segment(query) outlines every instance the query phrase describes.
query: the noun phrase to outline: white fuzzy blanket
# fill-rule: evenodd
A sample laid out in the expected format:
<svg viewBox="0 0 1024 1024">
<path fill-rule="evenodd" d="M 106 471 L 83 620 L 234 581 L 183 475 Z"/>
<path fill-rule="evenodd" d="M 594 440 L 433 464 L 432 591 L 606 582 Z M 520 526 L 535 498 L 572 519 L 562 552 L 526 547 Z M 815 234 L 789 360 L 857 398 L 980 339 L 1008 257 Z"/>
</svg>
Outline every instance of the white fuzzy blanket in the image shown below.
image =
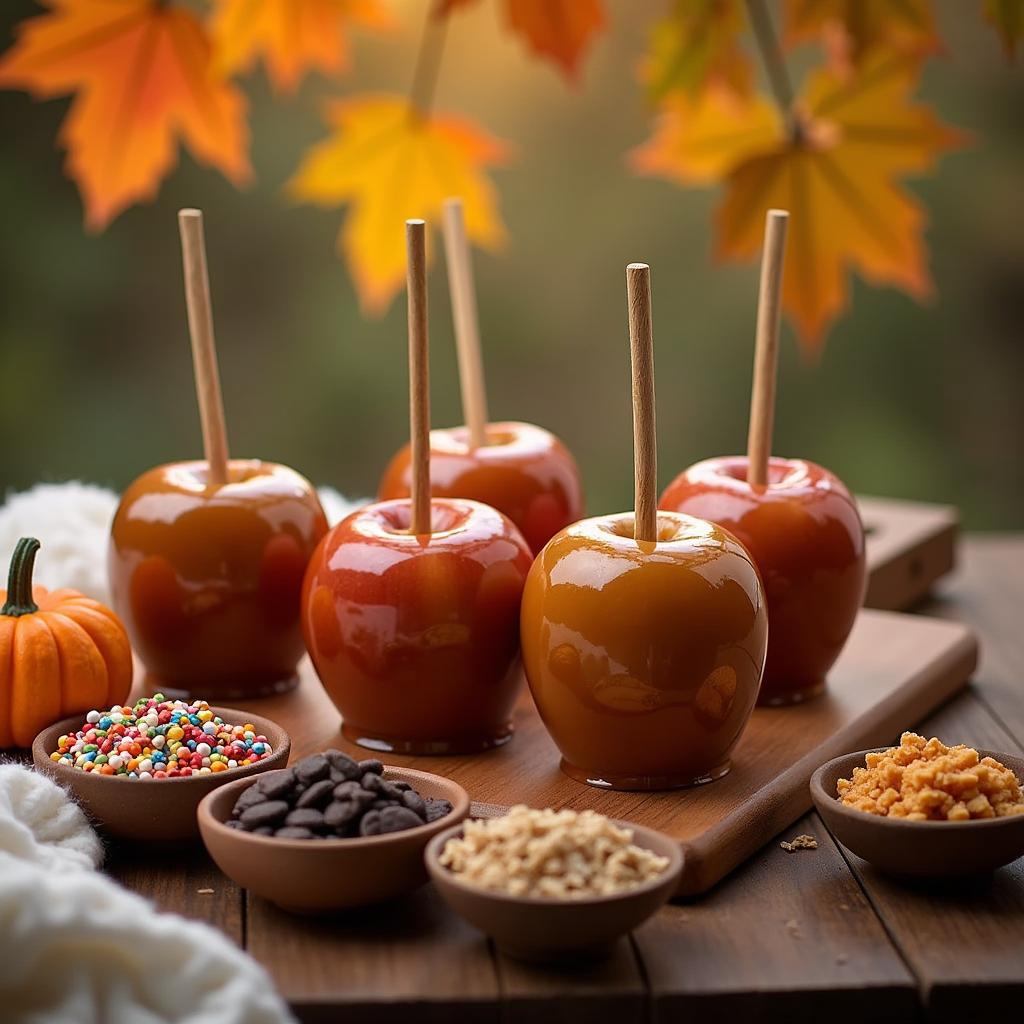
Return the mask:
<svg viewBox="0 0 1024 1024">
<path fill-rule="evenodd" d="M 36 562 L 35 581 L 49 588 L 71 587 L 106 604 L 111 603 L 107 580 L 106 556 L 110 527 L 119 499 L 113 491 L 90 484 L 72 481 L 60 484 L 41 484 L 23 492 L 11 494 L 0 508 L 0 566 L 4 566 L 19 537 L 32 536 L 41 540 L 42 548 Z M 330 487 L 317 490 L 329 522 L 332 526 L 366 501 L 352 502 Z M 0 590 L 6 585 L 5 575 L 0 581 Z"/>
<path fill-rule="evenodd" d="M 274 1024 L 294 1021 L 263 970 L 215 929 L 174 915 L 156 912 L 147 901 L 123 889 L 95 870 L 102 858 L 102 845 L 81 812 L 53 782 L 17 764 L 0 765 L 0 1016 L 5 1024 Z"/>
</svg>

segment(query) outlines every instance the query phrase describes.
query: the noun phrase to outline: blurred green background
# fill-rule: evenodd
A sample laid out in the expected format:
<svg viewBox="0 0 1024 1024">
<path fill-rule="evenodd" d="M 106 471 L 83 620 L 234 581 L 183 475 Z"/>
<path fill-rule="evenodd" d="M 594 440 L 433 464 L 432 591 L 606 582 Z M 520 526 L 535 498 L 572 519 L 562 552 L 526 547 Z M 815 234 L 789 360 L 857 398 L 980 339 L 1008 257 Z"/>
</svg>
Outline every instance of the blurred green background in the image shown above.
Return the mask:
<svg viewBox="0 0 1024 1024">
<path fill-rule="evenodd" d="M 354 73 L 340 82 L 308 77 L 297 96 L 273 98 L 261 70 L 242 80 L 251 103 L 255 186 L 242 193 L 185 155 L 154 203 L 128 210 L 101 236 L 86 235 L 76 187 L 63 177 L 56 137 L 68 100 L 37 103 L 22 93 L 0 92 L 2 229 L 0 243 L 0 492 L 45 480 L 83 479 L 121 488 L 148 466 L 201 454 L 187 334 L 175 210 L 188 204 L 204 208 L 223 385 L 233 453 L 281 461 L 352 496 L 373 493 L 382 466 L 407 435 L 404 297 L 380 321 L 362 319 L 346 270 L 335 256 L 335 236 L 345 213 L 291 205 L 281 191 L 307 146 L 325 135 L 319 101 L 355 91 L 407 89 L 424 9 L 422 0 L 395 0 L 404 27 L 392 36 L 356 36 Z M 539 422 L 564 438 L 583 466 L 590 512 L 624 509 L 632 500 L 631 437 L 623 267 L 636 259 L 653 265 L 660 483 L 701 457 L 742 450 L 745 440 L 758 269 L 711 262 L 714 190 L 688 190 L 628 173 L 623 154 L 649 134 L 650 117 L 634 74 L 652 20 L 668 10 L 668 0 L 610 1 L 611 25 L 587 57 L 576 89 L 502 31 L 496 4 L 482 3 L 451 20 L 436 106 L 464 113 L 516 145 L 516 161 L 494 174 L 512 241 L 500 255 L 476 254 L 476 270 L 492 417 Z M 972 148 L 946 157 L 935 174 L 910 186 L 928 209 L 936 300 L 924 309 L 899 292 L 853 284 L 851 312 L 835 327 L 818 362 L 802 359 L 788 325 L 784 330 L 775 451 L 821 461 L 861 492 L 956 503 L 974 528 L 1024 528 L 1024 134 L 1021 130 L 1024 69 L 1008 65 L 978 3 L 949 0 L 937 6 L 949 53 L 929 63 L 919 97 L 977 138 Z M 437 259 L 431 278 L 433 424 L 461 421 L 444 262 Z M 39 9 L 27 0 L 12 0 L 0 15 L 0 45 L 9 46 L 14 23 Z"/>
</svg>

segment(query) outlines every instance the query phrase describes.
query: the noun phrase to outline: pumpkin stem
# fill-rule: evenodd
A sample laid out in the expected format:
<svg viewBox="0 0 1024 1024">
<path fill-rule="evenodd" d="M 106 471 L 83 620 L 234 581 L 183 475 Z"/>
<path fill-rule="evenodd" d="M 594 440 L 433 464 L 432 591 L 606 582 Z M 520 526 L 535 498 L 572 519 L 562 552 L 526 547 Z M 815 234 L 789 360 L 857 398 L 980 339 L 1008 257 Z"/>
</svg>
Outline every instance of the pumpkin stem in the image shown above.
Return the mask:
<svg viewBox="0 0 1024 1024">
<path fill-rule="evenodd" d="M 11 559 L 6 602 L 0 610 L 0 615 L 14 617 L 35 613 L 39 610 L 33 599 L 33 589 L 32 580 L 35 558 L 41 544 L 36 538 L 21 538 L 17 543 Z"/>
</svg>

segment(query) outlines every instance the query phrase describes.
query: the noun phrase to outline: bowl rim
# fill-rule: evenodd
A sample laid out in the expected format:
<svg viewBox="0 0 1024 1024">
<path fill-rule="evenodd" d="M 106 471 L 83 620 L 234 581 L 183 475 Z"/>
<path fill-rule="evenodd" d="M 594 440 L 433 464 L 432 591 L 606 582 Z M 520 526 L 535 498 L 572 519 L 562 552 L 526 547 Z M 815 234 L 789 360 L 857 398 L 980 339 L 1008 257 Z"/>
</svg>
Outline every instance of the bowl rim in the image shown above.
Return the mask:
<svg viewBox="0 0 1024 1024">
<path fill-rule="evenodd" d="M 81 724 L 87 711 L 73 716 L 69 716 L 43 728 L 33 739 L 31 750 L 34 764 L 45 760 L 54 771 L 63 771 L 70 774 L 56 776 L 62 780 L 69 777 L 75 780 L 96 780 L 100 783 L 143 783 L 149 780 L 118 775 L 105 775 L 82 771 L 51 759 L 51 744 L 43 742 L 45 737 L 53 733 L 53 743 L 60 736 Z M 290 756 L 291 740 L 285 728 L 269 718 L 241 709 L 217 705 L 209 705 L 210 710 L 227 722 L 234 724 L 250 722 L 259 726 L 259 733 L 269 736 L 265 726 L 269 726 L 281 735 L 281 742 L 275 745 L 267 759 L 283 756 L 285 765 Z M 229 769 L 223 773 L 197 774 L 150 780 L 163 786 L 167 784 L 209 783 L 214 779 L 221 785 L 269 771 L 262 760 L 254 764 Z M 85 785 L 92 785 L 93 781 L 86 781 Z"/>
<path fill-rule="evenodd" d="M 445 776 L 400 766 L 384 765 L 383 776 L 390 772 L 409 776 L 419 781 L 437 779 L 455 788 L 458 801 L 453 801 L 452 811 L 433 822 L 426 822 L 408 829 L 372 836 L 326 838 L 312 842 L 307 839 L 292 839 L 261 835 L 228 827 L 226 823 L 214 815 L 211 806 L 213 802 L 224 798 L 231 788 L 243 789 L 256 783 L 259 779 L 237 778 L 204 796 L 197 807 L 197 818 L 201 832 L 205 826 L 232 838 L 264 845 L 269 849 L 302 851 L 356 849 L 364 850 L 396 841 L 404 837 L 421 836 L 429 829 L 429 836 L 434 836 L 439 825 L 445 828 L 453 827 L 442 824 L 461 811 L 463 819 L 469 812 L 471 801 L 469 795 L 462 786 Z M 288 768 L 282 768 L 262 773 L 268 776 Z"/>
<path fill-rule="evenodd" d="M 424 850 L 424 859 L 431 878 L 436 882 L 441 880 L 467 894 L 510 905 L 548 908 L 601 906 L 629 901 L 651 893 L 667 885 L 674 893 L 681 876 L 685 857 L 681 844 L 666 834 L 624 819 L 608 819 L 612 824 L 632 831 L 634 844 L 656 853 L 644 840 L 652 834 L 667 841 L 669 865 L 661 874 L 631 889 L 615 894 L 565 899 L 529 896 L 518 896 L 482 888 L 468 883 L 439 863 L 441 848 L 463 829 L 465 822 L 459 822 L 433 837 Z"/>
<path fill-rule="evenodd" d="M 885 752 L 891 746 L 882 746 L 841 755 L 827 761 L 813 772 L 809 784 L 812 800 L 818 809 L 825 808 L 849 820 L 861 822 L 881 828 L 897 828 L 930 831 L 937 825 L 942 826 L 943 832 L 1002 827 L 1017 823 L 1019 828 L 1024 820 L 1024 814 L 990 818 L 969 819 L 965 821 L 931 820 L 923 821 L 871 814 L 843 804 L 837 795 L 830 794 L 823 785 L 824 776 L 844 762 L 851 761 L 850 768 L 860 766 L 867 754 Z M 1020 774 L 1024 766 L 1024 755 L 1001 752 L 980 748 L 975 748 L 981 757 L 992 757 L 1014 772 L 1023 788 L 1024 782 Z"/>
</svg>

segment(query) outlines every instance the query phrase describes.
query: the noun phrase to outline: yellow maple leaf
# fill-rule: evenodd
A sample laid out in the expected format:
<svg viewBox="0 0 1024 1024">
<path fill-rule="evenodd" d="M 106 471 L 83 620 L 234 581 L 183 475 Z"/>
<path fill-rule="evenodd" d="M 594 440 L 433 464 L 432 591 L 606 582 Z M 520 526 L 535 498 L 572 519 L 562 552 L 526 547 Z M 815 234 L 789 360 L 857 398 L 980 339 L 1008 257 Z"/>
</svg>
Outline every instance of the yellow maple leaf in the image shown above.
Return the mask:
<svg viewBox="0 0 1024 1024">
<path fill-rule="evenodd" d="M 861 64 L 866 56 L 881 48 L 908 54 L 921 55 L 939 50 L 942 44 L 936 29 L 930 0 L 787 0 L 785 38 L 787 45 L 791 46 L 821 38 L 839 67 Z"/>
<path fill-rule="evenodd" d="M 905 55 L 877 54 L 867 58 L 855 78 L 827 69 L 809 79 L 788 126 L 779 117 L 772 130 L 758 102 L 745 107 L 750 122 L 727 127 L 708 115 L 701 123 L 704 138 L 687 136 L 687 124 L 672 126 L 673 110 L 666 111 L 667 124 L 633 158 L 639 170 L 683 181 L 710 180 L 714 175 L 702 173 L 700 159 L 709 148 L 714 154 L 714 171 L 725 175 L 725 195 L 717 215 L 718 257 L 749 260 L 760 251 L 765 210 L 775 207 L 790 210 L 789 244 L 783 283 L 783 305 L 797 326 L 806 349 L 818 349 L 827 329 L 848 302 L 848 270 L 855 267 L 869 282 L 895 285 L 922 300 L 932 289 L 923 239 L 925 216 L 917 202 L 897 182 L 903 176 L 928 170 L 941 153 L 963 143 L 965 136 L 939 122 L 929 108 L 908 101 L 919 74 L 921 59 Z"/>
<path fill-rule="evenodd" d="M 200 21 L 190 12 L 153 0 L 46 0 L 51 11 L 19 25 L 17 42 L 0 60 L 0 87 L 26 89 L 39 98 L 76 93 L 61 129 L 60 141 L 68 150 L 67 169 L 82 193 L 88 227 L 101 229 L 128 205 L 155 195 L 162 179 L 175 163 L 179 138 L 199 160 L 217 166 L 234 184 L 244 184 L 250 176 L 245 100 L 234 87 L 214 76 L 211 65 L 212 46 Z"/>
<path fill-rule="evenodd" d="M 647 82 L 649 97 L 657 102 L 670 93 L 681 92 L 694 100 L 703 89 L 712 88 L 744 97 L 751 93 L 752 67 L 737 41 L 746 27 L 742 0 L 676 0 L 673 11 L 654 25 L 651 32 L 651 51 L 642 68 L 642 78 Z"/>
<path fill-rule="evenodd" d="M 347 217 L 339 235 L 339 248 L 353 275 L 364 312 L 382 313 L 404 281 L 406 264 L 404 221 L 417 216 L 431 221 L 440 217 L 444 200 L 451 196 L 462 196 L 468 236 L 476 243 L 494 249 L 506 240 L 495 190 L 482 169 L 502 164 L 508 156 L 508 146 L 459 116 L 417 113 L 403 96 L 363 95 L 328 104 L 325 117 L 335 133 L 310 149 L 287 188 L 293 198 L 329 208 L 348 203 Z"/>
<path fill-rule="evenodd" d="M 212 30 L 216 48 L 216 68 L 226 76 L 250 68 L 257 58 L 262 57 L 274 87 L 281 92 L 294 92 L 307 70 L 315 68 L 335 77 L 349 67 L 348 27 L 356 25 L 373 30 L 391 29 L 395 23 L 392 13 L 378 0 L 218 0 L 212 18 Z"/>
</svg>

